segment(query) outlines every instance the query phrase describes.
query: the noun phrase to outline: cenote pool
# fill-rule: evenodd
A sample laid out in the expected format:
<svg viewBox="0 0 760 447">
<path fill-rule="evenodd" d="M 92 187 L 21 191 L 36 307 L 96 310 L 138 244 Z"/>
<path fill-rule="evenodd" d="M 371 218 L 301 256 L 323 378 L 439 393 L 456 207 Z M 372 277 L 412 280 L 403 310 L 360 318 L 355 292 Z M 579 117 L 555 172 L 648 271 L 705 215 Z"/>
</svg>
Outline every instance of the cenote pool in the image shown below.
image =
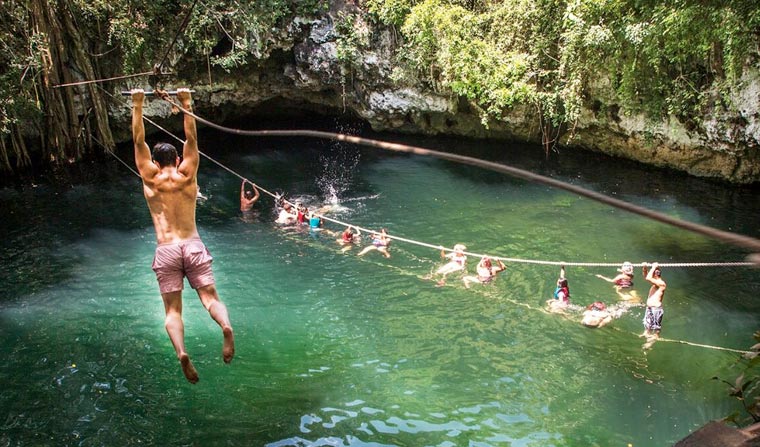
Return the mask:
<svg viewBox="0 0 760 447">
<path fill-rule="evenodd" d="M 155 238 L 138 179 L 115 160 L 107 160 L 89 180 L 63 187 L 40 186 L 0 190 L 1 232 L 0 350 L 4 360 L 0 368 L 0 445 L 390 446 L 669 446 L 705 423 L 741 409 L 714 375 L 732 381 L 738 376 L 737 353 L 664 341 L 642 351 L 642 307 L 634 307 L 603 329 L 585 329 L 574 314 L 564 318 L 541 310 L 554 289 L 557 267 L 511 263 L 493 284 L 467 289 L 453 276 L 443 288 L 424 278 L 442 264 L 438 251 L 394 241 L 389 260 L 376 253 L 341 252 L 332 235 L 277 227 L 272 198 L 263 194 L 253 219 L 242 219 L 238 210 L 240 180 L 203 159 L 199 183 L 208 200 L 198 204 L 198 227 L 213 256 L 219 294 L 228 307 L 236 333 L 237 355 L 231 366 L 221 362 L 221 334 L 189 288 L 185 294 L 186 342 L 201 379 L 194 387 L 184 380 L 163 326 L 163 307 L 151 268 Z M 300 139 L 231 138 L 200 128 L 201 150 L 264 187 L 316 205 L 332 202 L 334 218 L 436 245 L 466 244 L 469 251 L 516 258 L 574 262 L 724 262 L 745 260 L 746 251 L 623 212 L 571 194 L 476 168 L 423 157 L 396 155 L 330 142 Z M 735 187 L 589 154 L 553 153 L 547 161 L 541 148 L 505 143 L 405 137 L 411 144 L 509 163 L 694 222 L 759 238 L 760 194 L 756 187 Z M 667 283 L 663 338 L 747 350 L 758 327 L 760 274 L 747 267 L 663 269 Z M 613 287 L 593 275 L 615 275 L 614 268 L 567 268 L 574 303 L 615 302 Z M 648 290 L 638 268 L 634 288 L 642 295 Z"/>
</svg>

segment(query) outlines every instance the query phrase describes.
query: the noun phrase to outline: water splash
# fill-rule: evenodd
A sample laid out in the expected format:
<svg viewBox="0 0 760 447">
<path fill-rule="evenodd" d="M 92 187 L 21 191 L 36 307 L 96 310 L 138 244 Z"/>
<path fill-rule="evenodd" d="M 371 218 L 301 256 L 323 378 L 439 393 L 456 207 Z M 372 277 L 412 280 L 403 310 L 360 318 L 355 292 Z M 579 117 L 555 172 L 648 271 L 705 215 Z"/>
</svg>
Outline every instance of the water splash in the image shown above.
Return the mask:
<svg viewBox="0 0 760 447">
<path fill-rule="evenodd" d="M 360 161 L 361 157 L 359 151 L 339 141 L 331 142 L 331 146 L 318 157 L 322 168 L 320 174 L 317 176 L 316 183 L 327 204 L 334 205 L 339 205 L 343 194 L 351 188 L 353 179 L 354 172 Z M 338 132 L 348 134 L 356 134 L 358 130 L 346 125 L 339 126 Z"/>
</svg>

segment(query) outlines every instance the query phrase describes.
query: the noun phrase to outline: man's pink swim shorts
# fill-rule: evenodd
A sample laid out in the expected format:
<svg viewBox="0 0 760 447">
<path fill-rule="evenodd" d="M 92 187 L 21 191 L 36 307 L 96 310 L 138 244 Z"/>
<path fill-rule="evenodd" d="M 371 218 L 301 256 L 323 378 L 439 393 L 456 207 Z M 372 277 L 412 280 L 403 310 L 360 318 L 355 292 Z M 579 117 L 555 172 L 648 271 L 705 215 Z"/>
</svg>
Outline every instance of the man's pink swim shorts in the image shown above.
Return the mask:
<svg viewBox="0 0 760 447">
<path fill-rule="evenodd" d="M 209 251 L 199 238 L 194 238 L 175 243 L 161 244 L 157 246 L 152 268 L 156 274 L 161 294 L 183 290 L 183 279 L 186 275 L 192 288 L 196 289 L 215 283 L 211 265 L 213 259 Z"/>
</svg>

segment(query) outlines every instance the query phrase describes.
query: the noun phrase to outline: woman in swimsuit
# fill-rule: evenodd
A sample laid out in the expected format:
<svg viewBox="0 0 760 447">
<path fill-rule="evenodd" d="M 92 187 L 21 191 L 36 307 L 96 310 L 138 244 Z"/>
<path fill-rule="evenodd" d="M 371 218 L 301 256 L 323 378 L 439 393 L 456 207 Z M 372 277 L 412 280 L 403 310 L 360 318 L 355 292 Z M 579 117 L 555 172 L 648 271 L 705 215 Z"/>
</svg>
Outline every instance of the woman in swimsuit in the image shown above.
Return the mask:
<svg viewBox="0 0 760 447">
<path fill-rule="evenodd" d="M 447 254 L 441 248 L 441 257 L 451 259 L 448 263 L 440 267 L 435 273 L 437 275 L 442 275 L 442 279 L 439 282 L 439 284 L 445 284 L 445 278 L 447 275 L 455 272 L 464 270 L 467 257 L 463 253 L 466 248 L 466 246 L 462 244 L 457 244 L 453 247 L 453 251 Z"/>
<path fill-rule="evenodd" d="M 352 231 L 353 227 L 349 225 L 341 234 L 340 238 L 335 241 L 344 248 L 341 249 L 342 252 L 346 252 L 352 248 L 354 244 L 359 242 L 361 238 L 361 233 L 357 228 L 355 233 Z"/>
<path fill-rule="evenodd" d="M 634 275 L 633 270 L 633 265 L 629 262 L 625 261 L 619 270 L 616 270 L 620 273 L 612 279 L 598 274 L 595 276 L 608 282 L 613 283 L 615 291 L 619 295 L 621 299 L 631 302 L 640 301 L 640 298 L 634 290 L 625 290 L 632 288 Z"/>
<path fill-rule="evenodd" d="M 488 284 L 495 278 L 496 274 L 506 269 L 506 265 L 501 260 L 497 260 L 498 265 L 494 267 L 490 258 L 485 255 L 478 264 L 477 269 L 478 276 L 465 276 L 463 279 L 465 287 L 469 288 L 471 282 L 479 282 L 483 284 Z"/>
<path fill-rule="evenodd" d="M 366 247 L 360 252 L 359 251 L 358 256 L 362 256 L 368 252 L 374 250 L 376 250 L 383 254 L 386 258 L 390 258 L 390 253 L 388 252 L 388 248 L 390 244 L 390 238 L 388 238 L 386 230 L 382 229 L 380 233 L 374 232 L 372 234 L 372 244 Z"/>
</svg>

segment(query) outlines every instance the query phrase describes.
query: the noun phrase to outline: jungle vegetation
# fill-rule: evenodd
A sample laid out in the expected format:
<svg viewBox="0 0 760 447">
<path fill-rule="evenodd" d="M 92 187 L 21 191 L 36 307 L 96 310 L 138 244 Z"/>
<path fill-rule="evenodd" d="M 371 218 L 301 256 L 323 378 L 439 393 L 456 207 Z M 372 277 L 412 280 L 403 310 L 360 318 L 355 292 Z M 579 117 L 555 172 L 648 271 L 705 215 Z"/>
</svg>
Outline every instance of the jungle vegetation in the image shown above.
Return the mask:
<svg viewBox="0 0 760 447">
<path fill-rule="evenodd" d="M 266 58 L 274 45 L 285 37 L 294 17 L 316 17 L 330 12 L 334 20 L 338 57 L 347 76 L 356 68 L 362 51 L 368 48 L 372 39 L 353 24 L 361 20 L 375 25 L 370 30 L 391 29 L 396 40 L 393 83 L 418 86 L 468 99 L 480 111 L 484 125 L 519 106 L 538 116 L 545 145 L 554 144 L 562 131 L 570 135 L 584 103 L 593 100 L 595 82 L 610 83 L 621 113 L 642 112 L 654 120 L 668 115 L 696 127 L 707 107 L 729 107 L 721 96 L 739 81 L 747 65 L 756 65 L 760 51 L 760 3 L 744 0 L 679 0 L 668 2 L 649 0 L 370 0 L 342 3 L 319 0 L 193 0 L 0 0 L 0 150 L 0 166 L 5 170 L 18 170 L 33 163 L 52 164 L 78 160 L 90 153 L 114 147 L 108 123 L 107 100 L 100 84 L 55 87 L 83 80 L 109 78 L 127 74 L 169 71 L 196 82 L 213 82 L 212 70 L 241 70 Z M 38 148 L 36 157 L 28 145 Z M 189 67 L 206 67 L 191 72 Z"/>
<path fill-rule="evenodd" d="M 373 0 L 341 3 L 313 0 L 0 0 L 0 170 L 17 172 L 32 166 L 75 162 L 95 152 L 114 148 L 108 114 L 108 98 L 101 84 L 61 85 L 133 74 L 153 75 L 170 72 L 196 83 L 213 83 L 212 70 L 241 70 L 264 59 L 286 37 L 294 17 L 311 18 L 330 13 L 334 20 L 337 55 L 346 77 L 359 67 L 361 53 L 370 47 L 373 37 L 357 23 L 372 23 L 369 33 L 385 28 L 395 35 L 395 69 L 390 82 L 416 86 L 466 98 L 479 109 L 485 125 L 518 106 L 533 111 L 539 117 L 545 145 L 553 144 L 564 127 L 569 135 L 585 103 L 593 100 L 594 83 L 608 82 L 622 113 L 637 112 L 658 120 L 666 115 L 696 126 L 708 107 L 731 107 L 722 98 L 750 66 L 757 66 L 760 55 L 760 2 L 745 0 Z M 744 373 L 734 382 L 728 382 L 732 395 L 741 400 L 751 420 L 760 421 L 758 361 L 756 354 L 743 363 Z"/>
</svg>

